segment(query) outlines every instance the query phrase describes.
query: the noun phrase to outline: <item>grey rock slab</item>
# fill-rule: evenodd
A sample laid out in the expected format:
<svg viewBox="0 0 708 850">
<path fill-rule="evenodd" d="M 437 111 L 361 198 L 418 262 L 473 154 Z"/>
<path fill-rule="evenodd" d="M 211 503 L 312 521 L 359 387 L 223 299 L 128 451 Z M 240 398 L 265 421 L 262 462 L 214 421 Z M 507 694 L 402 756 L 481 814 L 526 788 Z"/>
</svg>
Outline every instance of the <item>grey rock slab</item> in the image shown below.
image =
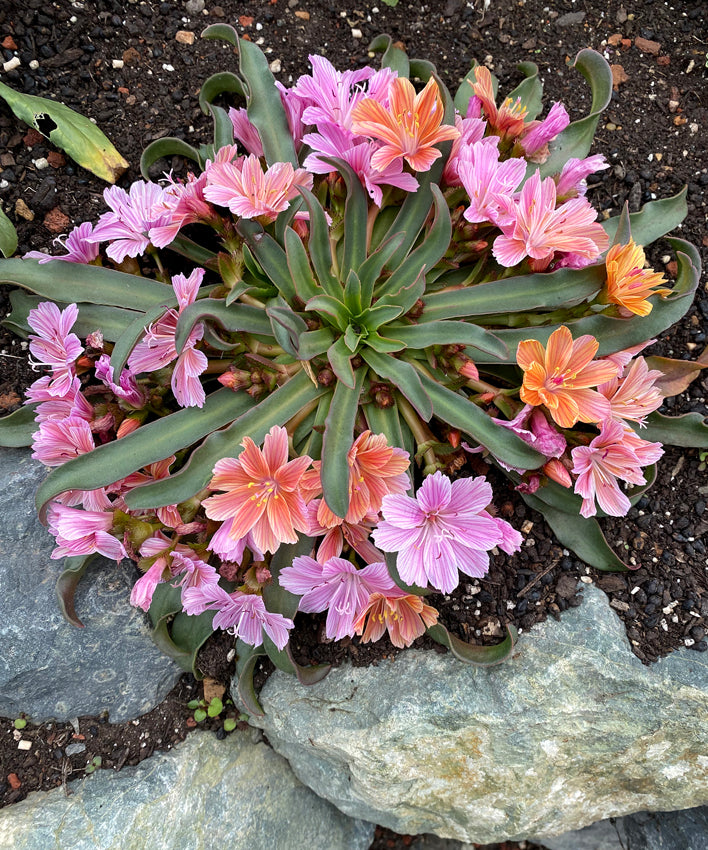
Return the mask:
<svg viewBox="0 0 708 850">
<path fill-rule="evenodd" d="M 59 610 L 55 593 L 56 580 L 63 570 L 62 562 L 49 559 L 55 541 L 38 520 L 34 505 L 34 492 L 47 473 L 43 466 L 32 460 L 28 450 L 4 449 L 0 451 L 0 481 L 4 482 L 0 497 L 0 715 L 13 716 L 24 710 L 35 722 L 53 718 L 64 720 L 74 716 L 108 711 L 112 721 L 120 722 L 147 712 L 162 700 L 180 676 L 179 668 L 153 645 L 145 614 L 129 605 L 130 592 L 136 577 L 131 563 L 117 564 L 99 556 L 92 561 L 76 592 L 76 610 L 86 628 L 79 629 L 66 622 Z"/>
<path fill-rule="evenodd" d="M 256 731 L 232 734 L 222 742 L 210 733 L 195 732 L 173 750 L 156 754 L 135 767 L 128 767 L 116 773 L 104 769 L 68 786 L 73 793 L 67 798 L 61 789 L 32 793 L 23 801 L 0 811 L 0 850 L 142 850 L 153 847 L 162 850 L 287 850 L 367 850 L 373 838 L 374 825 L 348 818 L 296 780 L 286 761 L 259 740 Z"/>
<path fill-rule="evenodd" d="M 564 614 L 560 622 L 543 622 L 523 636 L 512 659 L 494 668 L 472 668 L 447 655 L 412 650 L 375 667 L 334 669 L 324 681 L 306 689 L 280 671 L 271 676 L 260 695 L 266 716 L 250 721 L 264 730 L 273 748 L 287 758 L 300 780 L 350 816 L 372 821 L 404 834 L 429 833 L 466 842 L 485 843 L 558 835 L 605 819 L 645 810 L 675 810 L 708 803 L 708 659 L 684 649 L 648 668 L 631 653 L 622 624 L 599 589 L 587 585 L 583 605 Z"/>
</svg>

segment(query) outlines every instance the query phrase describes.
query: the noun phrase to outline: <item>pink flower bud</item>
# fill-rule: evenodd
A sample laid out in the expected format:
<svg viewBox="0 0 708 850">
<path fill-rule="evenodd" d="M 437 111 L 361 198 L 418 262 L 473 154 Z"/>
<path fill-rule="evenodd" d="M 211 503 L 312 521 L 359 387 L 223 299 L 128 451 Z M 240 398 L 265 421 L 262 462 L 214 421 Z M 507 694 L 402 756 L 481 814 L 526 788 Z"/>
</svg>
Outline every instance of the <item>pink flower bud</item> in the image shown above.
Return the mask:
<svg viewBox="0 0 708 850">
<path fill-rule="evenodd" d="M 572 487 L 572 480 L 568 471 L 559 459 L 553 458 L 544 465 L 542 469 L 545 475 L 566 488 Z"/>
<path fill-rule="evenodd" d="M 120 439 L 135 431 L 140 425 L 140 420 L 136 418 L 128 417 L 121 423 L 116 433 L 116 438 Z"/>
</svg>

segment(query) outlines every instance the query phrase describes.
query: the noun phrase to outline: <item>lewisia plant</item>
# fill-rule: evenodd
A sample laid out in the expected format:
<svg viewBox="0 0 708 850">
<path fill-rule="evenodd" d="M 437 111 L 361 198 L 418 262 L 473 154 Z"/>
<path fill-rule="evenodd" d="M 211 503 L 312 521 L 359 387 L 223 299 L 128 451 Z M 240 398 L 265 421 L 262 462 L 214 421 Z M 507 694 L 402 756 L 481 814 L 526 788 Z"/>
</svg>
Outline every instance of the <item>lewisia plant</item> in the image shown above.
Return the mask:
<svg viewBox="0 0 708 850">
<path fill-rule="evenodd" d="M 517 551 L 522 535 L 494 512 L 492 486 L 480 472 L 492 465 L 509 477 L 527 504 L 542 512 L 560 541 L 599 569 L 626 569 L 603 538 L 595 516 L 623 516 L 652 480 L 663 442 L 707 447 L 708 431 L 696 413 L 671 421 L 657 412 L 665 395 L 677 390 L 641 351 L 687 311 L 698 283 L 700 261 L 693 245 L 671 238 L 679 272 L 672 286 L 646 266 L 643 247 L 678 225 L 686 212 L 682 194 L 600 223 L 586 195 L 588 176 L 609 166 L 601 155 L 588 155 L 598 117 L 611 95 L 611 72 L 599 54 L 582 50 L 574 64 L 593 88 L 591 114 L 573 123 L 560 102 L 541 115 L 541 86 L 535 65 L 522 63 L 523 82 L 506 98 L 498 98 L 490 71 L 475 65 L 452 97 L 429 62 L 411 60 L 382 36 L 371 47 L 384 52 L 382 68 L 338 71 L 323 57 L 311 56 L 312 71 L 287 88 L 275 82 L 259 49 L 220 24 L 204 32 L 239 47 L 240 70 L 210 77 L 201 91 L 202 107 L 214 117 L 215 142 L 198 150 L 175 138 L 154 142 L 142 157 L 144 181 L 105 190 L 107 213 L 69 233 L 62 256 L 34 253 L 2 262 L 1 277 L 30 291 L 15 293 L 11 326 L 29 335 L 31 356 L 42 374 L 28 390 L 26 407 L 1 422 L 0 439 L 5 445 L 33 445 L 34 456 L 53 470 L 38 491 L 37 508 L 58 543 L 52 557 L 69 559 L 59 589 L 65 612 L 76 623 L 72 591 L 92 554 L 134 559 L 141 571 L 130 601 L 150 613 L 159 643 L 188 665 L 213 629 L 226 629 L 236 637 L 243 698 L 257 712 L 249 678 L 260 653 L 307 683 L 327 671 L 296 665 L 288 644 L 296 612 L 326 612 L 326 638 L 376 640 L 386 633 L 396 646 L 408 646 L 425 632 L 471 663 L 494 663 L 511 652 L 513 633 L 497 647 L 472 647 L 447 632 L 427 594 L 452 592 L 463 576 L 484 577 L 492 550 Z M 194 172 L 150 183 L 147 169 L 164 155 L 191 158 Z M 245 107 L 225 109 L 211 102 L 224 91 L 241 97 Z"/>
</svg>

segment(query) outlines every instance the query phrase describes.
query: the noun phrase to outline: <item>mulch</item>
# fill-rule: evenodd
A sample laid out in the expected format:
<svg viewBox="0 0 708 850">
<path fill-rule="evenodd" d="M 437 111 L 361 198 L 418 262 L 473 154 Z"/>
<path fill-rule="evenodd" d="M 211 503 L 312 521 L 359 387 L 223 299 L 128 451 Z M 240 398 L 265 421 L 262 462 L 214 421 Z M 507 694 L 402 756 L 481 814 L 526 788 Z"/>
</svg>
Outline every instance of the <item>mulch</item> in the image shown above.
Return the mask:
<svg viewBox="0 0 708 850">
<path fill-rule="evenodd" d="M 149 142 L 171 134 L 195 143 L 208 140 L 211 127 L 196 103 L 199 87 L 208 75 L 235 66 L 235 56 L 219 42 L 177 37 L 178 31 L 200 33 L 207 23 L 228 22 L 264 48 L 285 85 L 309 70 L 307 54 L 322 53 L 341 69 L 368 63 L 367 43 L 382 31 L 403 42 L 409 54 L 432 60 L 451 87 L 466 73 L 473 57 L 492 65 L 503 92 L 519 82 L 518 61 L 536 61 L 544 79 L 546 104 L 562 99 L 574 118 L 588 110 L 589 94 L 579 74 L 564 65 L 583 46 L 602 50 L 615 69 L 616 91 L 597 133 L 594 152 L 604 153 L 612 167 L 594 177 L 589 197 L 602 214 L 616 215 L 626 201 L 633 212 L 648 200 L 673 195 L 687 184 L 689 214 L 678 235 L 697 245 L 708 262 L 706 127 L 708 123 L 705 47 L 708 36 L 701 0 L 682 3 L 678 12 L 659 2 L 626 5 L 587 0 L 580 11 L 570 0 L 549 5 L 543 0 L 495 0 L 488 9 L 459 0 L 353 8 L 342 0 L 272 0 L 207 2 L 169 3 L 98 0 L 89 4 L 39 0 L 5 0 L 0 11 L 0 65 L 18 56 L 21 64 L 0 78 L 20 91 L 58 99 L 95 120 L 132 164 L 120 185 L 139 179 L 138 155 Z M 589 568 L 558 544 L 541 516 L 525 506 L 504 479 L 491 470 L 497 508 L 526 538 L 522 551 L 512 559 L 500 552 L 484 580 L 464 580 L 452 595 L 430 597 L 449 629 L 470 642 L 494 643 L 507 622 L 523 630 L 580 603 L 577 581 L 597 583 L 624 622 L 633 652 L 647 664 L 683 646 L 703 653 L 708 647 L 708 591 L 706 551 L 708 481 L 699 451 L 667 448 L 655 485 L 624 519 L 602 521 L 607 538 L 626 563 L 639 568 L 623 574 L 605 574 Z M 171 747 L 196 725 L 188 705 L 202 686 L 186 675 L 162 704 L 136 722 L 112 725 L 106 718 L 79 718 L 78 724 L 29 724 L 20 732 L 33 748 L 18 751 L 13 718 L 0 721 L 0 805 L 16 802 L 32 790 L 58 786 L 79 776 L 96 755 L 104 768 L 136 763 L 156 749 Z M 0 100 L 0 202 L 19 230 L 19 252 L 49 248 L 52 238 L 84 220 L 96 220 L 103 208 L 101 181 L 68 160 L 14 117 Z M 323 643 L 322 617 L 300 617 L 293 650 L 301 662 L 371 664 L 398 651 L 384 640 L 372 646 L 353 641 Z M 705 348 L 708 295 L 702 285 L 695 303 L 685 318 L 661 337 L 651 352 L 683 359 L 695 358 Z M 26 342 L 0 328 L 0 412 L 18 406 L 24 388 L 36 377 L 27 364 Z M 707 379 L 701 375 L 683 395 L 666 400 L 664 413 L 706 412 Z M 229 640 L 219 635 L 208 650 L 210 675 L 227 683 Z M 652 264 L 670 277 L 676 269 L 667 243 L 659 243 L 649 254 Z M 403 839 L 381 830 L 374 848 L 410 846 Z M 199 723 L 223 736 L 223 716 Z M 184 174 L 184 163 L 177 158 L 160 166 Z M 8 287 L 0 287 L 0 312 L 8 312 Z M 66 746 L 79 742 L 87 749 L 67 755 Z M 418 645 L 435 646 L 424 637 Z"/>
</svg>

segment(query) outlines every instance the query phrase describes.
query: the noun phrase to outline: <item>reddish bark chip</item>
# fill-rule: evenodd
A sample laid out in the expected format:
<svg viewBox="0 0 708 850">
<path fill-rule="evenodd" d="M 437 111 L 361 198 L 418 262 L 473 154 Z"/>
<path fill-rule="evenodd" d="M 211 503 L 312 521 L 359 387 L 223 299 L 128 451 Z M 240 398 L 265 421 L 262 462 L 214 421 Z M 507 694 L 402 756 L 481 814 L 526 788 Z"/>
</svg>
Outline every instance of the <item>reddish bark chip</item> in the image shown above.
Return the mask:
<svg viewBox="0 0 708 850">
<path fill-rule="evenodd" d="M 23 138 L 24 144 L 28 147 L 32 147 L 35 145 L 40 143 L 44 138 L 40 132 L 31 127 Z"/>
<path fill-rule="evenodd" d="M 621 64 L 612 64 L 610 67 L 612 73 L 613 87 L 616 91 L 620 84 L 629 80 L 629 78 Z"/>
<path fill-rule="evenodd" d="M 66 163 L 66 159 L 62 153 L 58 151 L 52 151 L 47 154 L 47 161 L 49 162 L 50 166 L 56 169 L 63 167 Z"/>
<path fill-rule="evenodd" d="M 244 27 L 249 27 L 253 25 L 254 20 L 253 16 L 241 15 L 238 19 L 240 25 Z"/>
<path fill-rule="evenodd" d="M 6 36 L 1 44 L 4 49 L 11 50 L 18 50 L 17 46 L 12 36 Z"/>
<path fill-rule="evenodd" d="M 657 42 L 637 36 L 634 41 L 635 45 L 641 52 L 657 56 L 661 48 L 661 44 Z"/>
<path fill-rule="evenodd" d="M 7 775 L 7 780 L 13 790 L 16 790 L 20 788 L 22 784 L 16 773 L 11 773 Z"/>
<path fill-rule="evenodd" d="M 67 231 L 71 223 L 71 219 L 57 207 L 55 207 L 47 213 L 43 221 L 44 226 L 52 233 L 57 234 L 62 233 Z"/>
</svg>

